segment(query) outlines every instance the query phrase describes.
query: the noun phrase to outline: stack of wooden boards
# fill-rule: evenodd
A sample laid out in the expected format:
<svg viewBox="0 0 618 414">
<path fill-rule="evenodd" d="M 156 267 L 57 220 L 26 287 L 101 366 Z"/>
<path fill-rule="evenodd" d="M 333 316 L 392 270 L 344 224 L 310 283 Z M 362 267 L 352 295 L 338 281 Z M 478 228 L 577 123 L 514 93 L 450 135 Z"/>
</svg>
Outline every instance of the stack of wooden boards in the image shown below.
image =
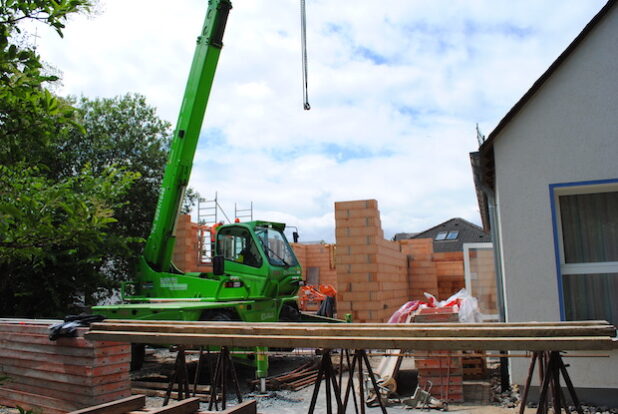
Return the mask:
<svg viewBox="0 0 618 414">
<path fill-rule="evenodd" d="M 50 325 L 62 321 L 52 320 L 34 320 L 0 319 L 0 373 L 8 378 L 0 387 L 0 404 L 13 407 L 18 406 L 37 409 L 45 413 L 64 413 L 80 408 L 103 403 L 129 396 L 131 392 L 129 376 L 130 347 L 127 343 L 93 342 L 84 339 L 83 335 L 87 328 L 79 328 L 75 338 L 60 338 L 56 341 L 50 341 L 48 329 Z"/>
<path fill-rule="evenodd" d="M 478 323 L 474 324 L 456 323 L 389 324 L 361 323 L 282 323 L 216 322 L 110 320 L 92 324 L 90 331 L 84 334 L 85 338 L 91 340 L 160 344 L 202 345 L 251 347 L 260 346 L 288 348 L 363 349 L 442 350 L 513 350 L 536 351 L 607 350 L 616 348 L 613 338 L 617 329 L 605 321 L 501 323 Z"/>
</svg>

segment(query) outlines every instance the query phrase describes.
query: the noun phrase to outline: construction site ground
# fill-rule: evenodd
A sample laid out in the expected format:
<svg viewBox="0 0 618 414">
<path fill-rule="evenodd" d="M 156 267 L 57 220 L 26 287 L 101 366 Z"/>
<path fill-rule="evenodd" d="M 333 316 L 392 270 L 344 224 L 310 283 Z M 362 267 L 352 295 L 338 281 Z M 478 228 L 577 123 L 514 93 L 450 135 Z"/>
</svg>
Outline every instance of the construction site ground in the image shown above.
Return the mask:
<svg viewBox="0 0 618 414">
<path fill-rule="evenodd" d="M 308 412 L 313 391 L 313 384 L 297 391 L 285 390 L 270 390 L 263 394 L 259 393 L 251 383 L 255 376 L 254 368 L 236 362 L 235 366 L 243 399 L 256 399 L 258 403 L 258 412 L 265 414 L 283 413 L 288 414 L 299 414 Z M 166 384 L 173 370 L 176 353 L 164 348 L 159 348 L 155 350 L 149 349 L 142 370 L 132 372 L 132 381 L 155 382 Z M 460 404 L 449 404 L 448 412 L 488 414 L 513 414 L 518 412 L 519 408 L 515 393 L 501 397 L 493 393 L 485 403 L 471 402 Z M 286 373 L 306 363 L 320 358 L 308 350 L 270 356 L 270 375 L 274 376 Z M 413 359 L 404 358 L 398 380 L 398 388 L 401 392 L 400 398 L 410 397 L 416 385 L 416 374 Z M 440 411 L 433 409 L 411 409 L 402 404 L 394 404 L 387 407 L 389 413 L 424 413 Z M 326 413 L 326 407 L 324 382 L 322 382 L 316 405 L 315 413 Z M 196 362 L 198 358 L 196 353 L 191 351 L 187 354 L 190 383 L 194 377 Z M 148 396 L 146 407 L 162 407 L 163 397 Z M 585 407 L 587 413 L 597 413 L 615 414 L 617 410 L 592 407 Z M 236 398 L 230 386 L 227 400 L 228 408 L 236 404 Z M 0 406 L 0 414 L 18 414 L 19 410 Z M 365 407 L 366 413 L 381 413 L 380 407 Z M 375 367 L 379 364 L 379 357 L 371 357 L 371 365 Z M 354 412 L 354 406 L 351 399 L 346 412 Z M 536 413 L 536 408 L 527 407 L 525 413 Z M 201 409 L 208 410 L 208 402 L 201 402 Z M 347 373 L 343 372 L 343 385 L 347 384 Z M 201 370 L 205 371 L 209 368 L 206 363 Z M 491 383 L 491 378 L 480 381 Z M 336 411 L 336 406 L 333 399 L 333 410 Z M 494 377 L 493 384 L 498 381 Z M 133 393 L 140 393 L 137 389 Z M 333 358 L 336 362 L 339 358 Z"/>
</svg>

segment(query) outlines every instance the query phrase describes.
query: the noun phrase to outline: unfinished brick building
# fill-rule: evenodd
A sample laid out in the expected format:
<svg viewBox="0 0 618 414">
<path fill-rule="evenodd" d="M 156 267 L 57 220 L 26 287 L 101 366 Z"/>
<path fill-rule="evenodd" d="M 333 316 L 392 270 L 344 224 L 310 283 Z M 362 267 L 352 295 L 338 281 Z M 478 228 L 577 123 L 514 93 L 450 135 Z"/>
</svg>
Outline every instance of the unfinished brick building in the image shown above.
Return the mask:
<svg viewBox="0 0 618 414">
<path fill-rule="evenodd" d="M 412 235 L 398 234 L 395 241 L 384 240 L 377 200 L 335 202 L 336 244 L 312 244 L 294 243 L 293 247 L 303 269 L 303 278 L 311 285 L 333 285 L 337 291 L 337 309 L 339 316 L 350 312 L 355 322 L 384 322 L 402 305 L 408 301 L 425 298 L 424 292 L 432 294 L 439 299 L 445 299 L 465 287 L 463 242 L 467 240 L 486 241 L 488 236 L 478 227 L 461 219 L 449 220 L 421 233 Z M 181 216 L 177 228 L 178 241 L 174 255 L 175 264 L 184 271 L 208 271 L 208 266 L 200 263 L 200 235 L 204 232 L 187 216 Z M 495 285 L 479 284 L 487 303 L 485 312 L 495 313 Z M 491 282 L 493 263 L 490 250 L 488 257 L 485 251 L 482 262 L 475 262 L 475 273 L 483 272 Z M 452 236 L 456 230 L 463 234 L 478 229 L 466 238 Z"/>
</svg>

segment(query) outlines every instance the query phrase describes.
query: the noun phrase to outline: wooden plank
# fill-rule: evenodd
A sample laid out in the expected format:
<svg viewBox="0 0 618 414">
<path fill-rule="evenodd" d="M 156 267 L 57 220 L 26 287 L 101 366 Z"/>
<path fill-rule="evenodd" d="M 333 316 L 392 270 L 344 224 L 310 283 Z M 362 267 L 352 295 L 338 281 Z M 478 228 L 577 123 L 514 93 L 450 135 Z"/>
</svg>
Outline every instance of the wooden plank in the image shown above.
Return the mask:
<svg viewBox="0 0 618 414">
<path fill-rule="evenodd" d="M 2 358 L 11 358 L 45 362 L 49 361 L 53 358 L 53 362 L 70 365 L 86 366 L 93 367 L 102 367 L 114 364 L 129 363 L 131 359 L 131 356 L 129 352 L 121 354 L 112 355 L 103 357 L 95 357 L 91 356 L 87 357 L 68 355 L 54 355 L 52 358 L 48 353 L 24 351 L 20 348 L 19 350 L 6 348 L 1 346 L 2 352 Z"/>
<path fill-rule="evenodd" d="M 259 324 L 237 326 L 215 325 L 202 326 L 179 323 L 174 325 L 144 324 L 134 323 L 130 324 L 114 323 L 97 324 L 96 330 L 174 333 L 197 333 L 210 334 L 243 335 L 336 336 L 360 336 L 373 337 L 378 336 L 401 337 L 544 337 L 579 336 L 615 336 L 616 330 L 610 325 L 572 326 L 548 327 L 506 327 L 502 326 L 492 327 L 428 327 L 422 326 L 392 327 L 388 325 L 380 327 L 352 327 L 336 324 L 326 327 L 280 326 L 263 326 Z"/>
<path fill-rule="evenodd" d="M 38 335 L 49 336 L 49 329 L 53 324 L 46 325 L 42 324 L 18 323 L 0 323 L 0 332 L 11 332 L 21 334 L 34 334 Z M 77 327 L 76 330 L 76 337 L 80 337 L 89 329 L 86 327 Z"/>
<path fill-rule="evenodd" d="M 44 344 L 33 344 L 25 342 L 14 342 L 0 339 L 0 349 L 8 349 L 18 351 L 36 352 L 55 356 L 58 355 L 75 356 L 92 358 L 105 357 L 116 355 L 130 355 L 130 344 L 118 344 L 112 347 L 96 348 L 75 348 L 68 346 L 60 346 L 51 342 Z"/>
<path fill-rule="evenodd" d="M 497 338 L 457 338 L 451 337 L 413 338 L 391 337 L 342 337 L 288 336 L 264 335 L 223 335 L 201 334 L 163 333 L 152 332 L 146 333 L 115 331 L 98 331 L 94 330 L 85 334 L 86 338 L 94 340 L 124 341 L 134 343 L 201 345 L 253 347 L 257 346 L 280 347 L 339 348 L 358 349 L 403 349 L 426 350 L 517 350 L 538 351 L 561 350 L 603 350 L 612 349 L 613 345 L 612 340 L 608 337 L 547 337 L 543 338 L 529 337 Z"/>
<path fill-rule="evenodd" d="M 142 381 L 141 381 L 131 381 L 131 388 L 143 388 L 152 389 L 167 390 L 168 386 L 167 382 Z M 209 393 L 211 389 L 210 390 L 210 385 L 198 385 L 196 389 L 197 392 Z"/>
<path fill-rule="evenodd" d="M 189 398 L 183 400 L 172 403 L 164 407 L 159 408 L 147 411 L 150 414 L 191 414 L 198 410 L 200 406 L 200 398 Z"/>
<path fill-rule="evenodd" d="M 95 377 L 88 377 L 52 372 L 44 371 L 36 369 L 31 369 L 9 366 L 3 367 L 3 372 L 10 377 L 17 375 L 48 381 L 62 382 L 64 383 L 85 386 L 101 385 L 125 381 L 129 382 L 129 373 L 127 372 Z"/>
<path fill-rule="evenodd" d="M 71 412 L 70 414 L 121 414 L 131 410 L 135 410 L 144 407 L 145 403 L 145 395 L 136 395 L 129 397 L 123 399 L 100 405 Z"/>
<path fill-rule="evenodd" d="M 7 400 L 15 401 L 18 405 L 25 404 L 41 408 L 43 412 L 47 412 L 47 409 L 50 408 L 59 410 L 70 411 L 81 408 L 83 406 L 77 403 L 59 399 L 21 391 L 9 389 L 4 387 L 0 387 L 0 404 L 6 404 Z"/>
<path fill-rule="evenodd" d="M 131 395 L 131 389 L 125 385 L 119 390 L 108 392 L 102 392 L 98 394 L 93 393 L 89 394 L 78 393 L 73 390 L 56 390 L 48 387 L 49 382 L 40 382 L 35 385 L 26 384 L 17 382 L 4 383 L 4 388 L 58 399 L 59 400 L 65 400 L 78 403 L 82 406 L 88 406 L 98 404 L 125 397 Z M 105 388 L 100 391 L 107 391 Z"/>
<path fill-rule="evenodd" d="M 164 398 L 166 395 L 166 390 L 155 389 L 141 388 L 133 388 L 131 393 L 137 393 L 145 395 L 149 397 L 157 397 Z M 201 402 L 210 402 L 210 394 L 206 393 L 202 393 L 198 392 L 195 397 L 200 399 Z M 172 391 L 169 397 L 173 400 L 178 398 L 178 391 Z"/>
<path fill-rule="evenodd" d="M 47 389 L 53 392 L 69 393 L 81 396 L 91 397 L 119 391 L 130 390 L 130 385 L 128 378 L 123 381 L 113 382 L 100 385 L 90 385 L 65 383 L 47 379 L 34 378 L 21 375 L 19 373 L 10 373 L 10 379 L 3 385 L 7 388 L 16 388 L 16 384 L 35 387 L 43 386 Z"/>
<path fill-rule="evenodd" d="M 235 406 L 222 411 L 200 411 L 195 414 L 257 414 L 257 404 L 256 400 L 247 400 Z"/>
<path fill-rule="evenodd" d="M 30 334 L 17 334 L 10 332 L 0 332 L 0 341 L 34 344 L 50 345 L 63 347 L 80 348 L 89 349 L 110 347 L 113 348 L 117 346 L 117 343 L 102 341 L 96 344 L 87 340 L 82 337 L 66 338 L 60 338 L 56 341 L 50 341 L 48 336 L 44 335 Z"/>
<path fill-rule="evenodd" d="M 101 376 L 129 372 L 129 363 L 125 362 L 119 364 L 105 365 L 96 367 L 92 367 L 79 365 L 71 365 L 60 362 L 55 362 L 53 358 L 48 361 L 33 361 L 28 359 L 18 358 L 8 358 L 0 357 L 0 365 L 5 367 L 10 366 L 18 368 L 36 369 L 37 370 L 78 376 L 83 377 L 88 377 Z"/>
<path fill-rule="evenodd" d="M 408 327 L 412 326 L 427 327 L 478 327 L 487 326 L 491 327 L 500 326 L 581 326 L 598 325 L 611 325 L 606 320 L 590 320 L 588 321 L 558 321 L 540 322 L 536 321 L 522 322 L 506 322 L 462 323 L 421 323 L 423 324 L 407 323 L 390 324 L 384 323 L 345 323 L 345 327 L 381 327 L 385 326 L 396 327 Z M 108 320 L 91 324 L 91 329 L 99 329 L 100 324 L 115 323 L 129 324 L 133 323 L 142 324 L 166 324 L 175 325 L 180 321 L 160 320 L 132 320 L 108 319 Z M 332 323 L 285 322 L 259 322 L 260 326 L 275 326 L 279 327 L 286 326 L 329 327 L 336 325 Z M 251 323 L 228 321 L 223 322 L 207 321 L 182 321 L 182 324 L 189 325 L 214 325 L 237 326 L 248 325 Z"/>
<path fill-rule="evenodd" d="M 0 324 L 21 324 L 44 325 L 48 326 L 54 324 L 63 322 L 63 320 L 57 319 L 39 319 L 17 318 L 0 318 Z"/>
</svg>

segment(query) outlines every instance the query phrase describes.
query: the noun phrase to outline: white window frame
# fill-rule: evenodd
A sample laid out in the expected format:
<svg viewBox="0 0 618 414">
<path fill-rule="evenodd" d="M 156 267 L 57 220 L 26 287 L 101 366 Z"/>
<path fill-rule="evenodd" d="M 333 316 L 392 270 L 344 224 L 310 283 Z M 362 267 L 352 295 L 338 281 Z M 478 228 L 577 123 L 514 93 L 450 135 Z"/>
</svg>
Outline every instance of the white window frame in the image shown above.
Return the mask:
<svg viewBox="0 0 618 414">
<path fill-rule="evenodd" d="M 565 260 L 562 226 L 559 197 L 569 195 L 596 194 L 594 193 L 613 192 L 618 191 L 618 179 L 611 179 L 607 180 L 591 181 L 574 183 L 552 184 L 549 186 L 552 205 L 552 218 L 554 230 L 554 240 L 556 252 L 556 260 L 561 319 L 566 321 L 566 315 L 564 299 L 564 290 L 563 281 L 565 275 L 590 274 L 618 273 L 618 261 L 606 262 L 566 263 Z"/>
</svg>

